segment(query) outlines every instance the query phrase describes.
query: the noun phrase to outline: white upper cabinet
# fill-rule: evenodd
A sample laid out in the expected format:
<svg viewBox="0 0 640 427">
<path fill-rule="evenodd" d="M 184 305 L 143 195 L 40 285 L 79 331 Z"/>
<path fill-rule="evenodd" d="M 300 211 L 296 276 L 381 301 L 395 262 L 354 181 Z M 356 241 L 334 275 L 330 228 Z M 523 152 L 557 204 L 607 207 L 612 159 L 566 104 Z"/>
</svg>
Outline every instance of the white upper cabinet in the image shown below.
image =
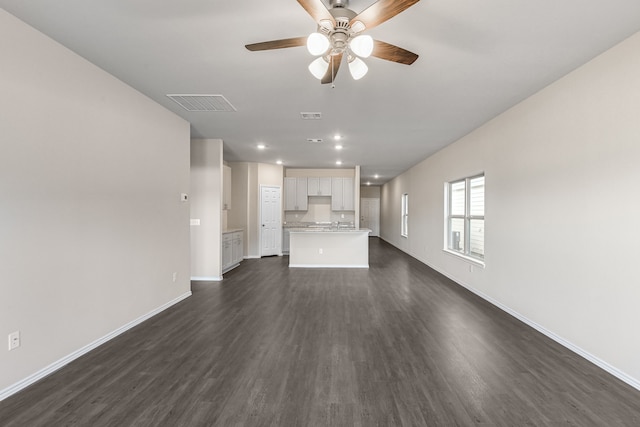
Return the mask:
<svg viewBox="0 0 640 427">
<path fill-rule="evenodd" d="M 332 177 L 331 209 L 334 211 L 351 211 L 355 210 L 354 189 L 354 179 L 346 177 Z"/>
<path fill-rule="evenodd" d="M 330 177 L 308 177 L 308 196 L 331 196 L 332 192 L 332 182 Z"/>
<path fill-rule="evenodd" d="M 308 210 L 307 178 L 284 177 L 285 199 L 285 211 L 304 211 Z"/>
</svg>

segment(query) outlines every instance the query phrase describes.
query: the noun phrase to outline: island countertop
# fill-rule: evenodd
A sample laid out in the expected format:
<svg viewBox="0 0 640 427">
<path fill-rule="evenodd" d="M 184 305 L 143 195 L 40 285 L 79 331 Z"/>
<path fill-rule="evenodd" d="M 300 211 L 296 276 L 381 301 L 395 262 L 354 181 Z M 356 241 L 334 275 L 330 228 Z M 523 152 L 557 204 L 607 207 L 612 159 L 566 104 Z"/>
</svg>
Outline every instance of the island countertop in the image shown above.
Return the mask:
<svg viewBox="0 0 640 427">
<path fill-rule="evenodd" d="M 368 233 L 372 231 L 370 229 L 362 228 L 357 229 L 353 228 L 339 228 L 317 227 L 308 227 L 304 228 L 289 228 L 290 233 L 315 233 L 322 232 L 329 233 L 327 232 L 334 233 L 355 233 L 359 232 Z"/>
</svg>

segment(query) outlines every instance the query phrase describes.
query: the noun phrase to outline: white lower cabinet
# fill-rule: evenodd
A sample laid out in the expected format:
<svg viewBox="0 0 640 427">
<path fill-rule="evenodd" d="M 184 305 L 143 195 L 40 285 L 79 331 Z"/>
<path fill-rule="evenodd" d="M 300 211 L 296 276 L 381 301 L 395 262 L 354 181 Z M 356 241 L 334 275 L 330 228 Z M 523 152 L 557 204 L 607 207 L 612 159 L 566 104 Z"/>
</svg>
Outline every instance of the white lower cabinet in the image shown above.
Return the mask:
<svg viewBox="0 0 640 427">
<path fill-rule="evenodd" d="M 222 235 L 222 272 L 224 273 L 238 266 L 243 258 L 243 231 L 234 230 L 232 231 L 224 232 Z"/>
<path fill-rule="evenodd" d="M 238 264 L 242 261 L 243 257 L 243 234 L 240 230 L 239 232 L 233 232 L 232 249 L 232 261 L 234 264 Z"/>
</svg>

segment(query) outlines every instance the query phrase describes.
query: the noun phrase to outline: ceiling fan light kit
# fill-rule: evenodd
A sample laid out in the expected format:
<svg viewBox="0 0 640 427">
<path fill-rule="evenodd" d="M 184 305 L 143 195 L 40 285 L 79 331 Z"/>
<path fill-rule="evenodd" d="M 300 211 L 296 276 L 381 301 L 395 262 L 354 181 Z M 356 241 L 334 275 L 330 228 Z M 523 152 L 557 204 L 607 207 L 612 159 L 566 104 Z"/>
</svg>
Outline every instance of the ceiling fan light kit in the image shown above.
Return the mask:
<svg viewBox="0 0 640 427">
<path fill-rule="evenodd" d="M 357 57 L 351 57 L 348 62 L 349 70 L 354 80 L 358 80 L 365 76 L 368 72 L 368 68 L 364 61 Z"/>
<path fill-rule="evenodd" d="M 368 58 L 373 51 L 374 45 L 372 36 L 367 35 L 358 35 L 350 41 L 349 46 L 351 51 L 356 55 L 362 58 Z"/>
<path fill-rule="evenodd" d="M 327 9 L 322 0 L 296 0 L 317 23 L 317 31 L 308 36 L 250 44 L 245 46 L 249 51 L 268 50 L 301 46 L 306 46 L 311 55 L 318 56 L 308 67 L 310 73 L 324 84 L 334 82 L 345 52 L 350 73 L 355 80 L 361 79 L 368 71 L 368 67 L 362 59 L 371 56 L 401 64 L 410 65 L 417 59 L 418 55 L 396 46 L 374 39 L 370 36 L 361 33 L 385 22 L 420 0 L 378 0 L 359 14 L 348 8 L 349 0 L 330 0 L 331 9 Z"/>
<path fill-rule="evenodd" d="M 310 64 L 308 68 L 312 75 L 318 79 L 322 79 L 328 70 L 329 64 L 324 57 L 319 57 Z"/>
<path fill-rule="evenodd" d="M 326 52 L 330 45 L 329 39 L 323 34 L 316 32 L 311 33 L 307 39 L 307 48 L 310 54 L 316 56 L 321 55 Z"/>
</svg>

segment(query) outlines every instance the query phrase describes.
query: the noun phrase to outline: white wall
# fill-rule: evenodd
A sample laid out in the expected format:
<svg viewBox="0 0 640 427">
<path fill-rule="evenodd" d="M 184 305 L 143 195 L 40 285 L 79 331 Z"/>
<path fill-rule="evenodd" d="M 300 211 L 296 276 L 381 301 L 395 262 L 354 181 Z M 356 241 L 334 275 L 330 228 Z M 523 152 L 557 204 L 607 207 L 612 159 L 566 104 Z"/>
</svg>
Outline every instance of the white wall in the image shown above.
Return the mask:
<svg viewBox="0 0 640 427">
<path fill-rule="evenodd" d="M 636 266 L 640 233 L 635 214 L 640 211 L 640 119 L 640 33 L 636 35 L 501 115 L 457 142 L 422 162 L 385 186 L 382 192 L 383 214 L 382 237 L 407 252 L 521 317 L 636 387 L 640 387 L 640 342 L 638 338 L 640 289 Z M 482 172 L 486 173 L 486 269 L 475 268 L 472 273 L 466 262 L 442 251 L 444 230 L 443 186 L 445 182 Z M 400 238 L 400 197 L 403 192 L 409 192 L 409 239 Z"/>
<path fill-rule="evenodd" d="M 191 280 L 222 280 L 221 242 L 222 222 L 222 200 L 223 184 L 222 179 L 223 167 L 223 141 L 219 139 L 193 139 L 191 143 L 191 193 L 190 197 L 191 209 L 191 218 L 200 220 L 200 225 L 191 225 Z"/>
<path fill-rule="evenodd" d="M 70 357 L 130 324 L 189 295 L 189 204 L 180 202 L 180 193 L 189 191 L 189 124 L 118 80 L 0 9 L 0 129 L 0 382 L 0 399 L 61 364 Z M 22 346 L 7 352 L 7 334 L 20 330 Z"/>
<path fill-rule="evenodd" d="M 360 197 L 363 198 L 370 198 L 379 199 L 381 195 L 381 186 L 366 186 L 366 185 L 360 187 Z"/>
</svg>

